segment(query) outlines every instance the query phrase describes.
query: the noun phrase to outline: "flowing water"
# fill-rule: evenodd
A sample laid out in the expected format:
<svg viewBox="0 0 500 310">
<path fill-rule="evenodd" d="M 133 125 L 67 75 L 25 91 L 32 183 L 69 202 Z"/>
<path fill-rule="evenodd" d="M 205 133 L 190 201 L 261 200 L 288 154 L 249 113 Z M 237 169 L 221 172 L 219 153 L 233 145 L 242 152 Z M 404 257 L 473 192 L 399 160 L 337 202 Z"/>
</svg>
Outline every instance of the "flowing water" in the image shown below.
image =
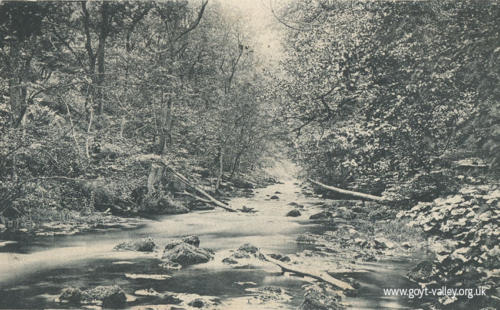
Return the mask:
<svg viewBox="0 0 500 310">
<path fill-rule="evenodd" d="M 305 249 L 294 240 L 299 234 L 314 230 L 317 226 L 307 220 L 310 214 L 317 212 L 319 199 L 303 197 L 295 179 L 287 178 L 285 182 L 257 190 L 252 198 L 233 198 L 229 204 L 234 208 L 245 206 L 256 209 L 257 213 L 229 213 L 222 210 L 204 211 L 180 215 L 166 216 L 154 221 L 146 221 L 142 227 L 136 229 L 89 233 L 82 235 L 44 238 L 28 243 L 21 243 L 4 249 L 0 256 L 0 308 L 64 308 L 68 306 L 55 301 L 63 287 L 94 287 L 100 285 L 120 285 L 129 295 L 127 306 L 160 305 L 168 303 L 161 297 L 148 297 L 134 296 L 135 291 L 153 288 L 157 292 L 169 292 L 217 297 L 223 302 L 220 309 L 271 309 L 267 306 L 251 304 L 249 298 L 253 293 L 247 290 L 248 284 L 256 287 L 277 286 L 285 288 L 291 297 L 275 307 L 283 309 L 295 309 L 303 301 L 303 291 L 301 287 L 305 282 L 303 278 L 282 275 L 278 267 L 268 264 L 245 268 L 234 268 L 220 262 L 222 257 L 245 243 L 251 243 L 266 253 L 292 254 Z M 147 237 L 152 237 L 158 245 L 162 246 L 170 239 L 191 234 L 198 235 L 201 241 L 201 246 L 215 250 L 217 255 L 213 261 L 171 272 L 169 278 L 161 277 L 166 272 L 159 267 L 159 253 L 119 252 L 111 250 L 120 242 Z M 382 296 L 381 288 L 389 285 L 411 286 L 403 276 L 411 262 L 405 261 L 382 262 L 360 265 L 365 272 L 349 274 L 361 283 L 358 296 L 345 299 L 352 309 L 403 309 L 408 307 L 405 300 L 401 298 Z M 296 202 L 305 206 L 302 216 L 297 218 L 285 217 L 286 213 L 292 209 L 288 202 Z M 279 200 L 269 199 L 278 192 Z M 144 275 L 161 275 L 156 278 Z"/>
</svg>

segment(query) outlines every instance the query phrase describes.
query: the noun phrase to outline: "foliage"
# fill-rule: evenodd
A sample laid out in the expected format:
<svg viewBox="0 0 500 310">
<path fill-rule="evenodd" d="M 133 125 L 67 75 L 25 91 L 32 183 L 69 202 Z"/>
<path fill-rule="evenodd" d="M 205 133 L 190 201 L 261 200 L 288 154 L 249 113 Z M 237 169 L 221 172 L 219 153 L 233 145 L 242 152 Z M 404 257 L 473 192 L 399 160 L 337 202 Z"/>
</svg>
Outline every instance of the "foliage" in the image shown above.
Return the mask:
<svg viewBox="0 0 500 310">
<path fill-rule="evenodd" d="M 286 103 L 282 108 L 283 119 L 294 129 L 294 145 L 298 151 L 296 158 L 306 169 L 307 174 L 328 183 L 342 186 L 365 179 L 382 178 L 386 184 L 406 181 L 418 174 L 427 174 L 443 166 L 436 163 L 461 150 L 465 156 L 479 156 L 486 160 L 494 172 L 498 170 L 498 91 L 494 84 L 498 84 L 498 47 L 496 42 L 499 29 L 500 7 L 496 1 L 465 1 L 376 1 L 297 1 L 284 10 L 288 34 L 284 47 L 288 56 L 282 63 L 285 75 L 281 82 Z"/>
<path fill-rule="evenodd" d="M 0 198 L 3 204 L 14 205 L 23 210 L 42 208 L 79 209 L 106 208 L 111 204 L 139 208 L 150 205 L 155 210 L 162 204 L 185 210 L 173 200 L 171 189 L 159 186 L 158 193 L 149 193 L 150 201 L 140 207 L 132 194 L 145 187 L 152 170 L 151 165 L 139 164 L 131 159 L 138 155 L 155 153 L 169 159 L 172 165 L 186 172 L 207 171 L 205 177 L 232 178 L 253 169 L 263 153 L 269 137 L 264 128 L 269 127 L 267 103 L 262 91 L 265 80 L 256 69 L 252 43 L 237 17 L 227 16 L 221 7 L 203 2 L 199 5 L 185 1 L 131 2 L 86 1 L 82 2 L 0 2 L 0 176 Z"/>
<path fill-rule="evenodd" d="M 416 279 L 420 282 L 427 282 L 428 286 L 432 280 L 442 285 L 468 287 L 484 287 L 487 291 L 487 296 L 491 296 L 498 287 L 499 270 L 500 264 L 498 257 L 500 250 L 498 242 L 500 232 L 499 221 L 500 190 L 494 186 L 477 185 L 463 187 L 458 194 L 442 198 L 438 198 L 431 202 L 421 202 L 410 210 L 400 212 L 397 218 L 405 218 L 410 220 L 409 225 L 423 229 L 427 234 L 431 248 L 436 255 L 433 264 L 433 272 L 424 278 Z M 455 299 L 451 300 L 443 297 L 439 301 L 444 304 L 448 304 L 458 301 Z"/>
</svg>

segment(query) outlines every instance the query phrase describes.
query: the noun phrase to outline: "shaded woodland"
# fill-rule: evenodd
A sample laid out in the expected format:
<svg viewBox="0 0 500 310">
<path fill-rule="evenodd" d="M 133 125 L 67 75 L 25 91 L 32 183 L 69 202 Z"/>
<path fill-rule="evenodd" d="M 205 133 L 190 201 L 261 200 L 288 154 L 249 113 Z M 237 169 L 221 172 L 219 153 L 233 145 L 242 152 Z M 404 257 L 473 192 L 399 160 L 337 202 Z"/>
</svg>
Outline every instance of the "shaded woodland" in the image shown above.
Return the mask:
<svg viewBox="0 0 500 310">
<path fill-rule="evenodd" d="M 158 1 L 0 2 L 0 233 L 9 229 L 9 219 L 20 219 L 23 228 L 69 214 L 89 218 L 97 212 L 125 215 L 178 214 L 213 206 L 233 211 L 226 203 L 230 195 L 252 195 L 252 188 L 276 182 L 261 169 L 278 157 L 288 157 L 300 168 L 303 188 L 311 187 L 320 198 L 361 200 L 371 222 L 382 219 L 410 227 L 431 245 L 432 258 L 410 271 L 409 278 L 420 284 L 477 287 L 487 287 L 488 296 L 480 305 L 498 304 L 500 191 L 500 4 L 497 0 L 363 1 L 296 0 L 267 6 L 281 32 L 280 63 L 269 67 L 256 50 L 254 35 L 245 25 L 244 14 L 228 14 L 219 3 L 204 1 Z M 466 305 L 468 299 L 439 298 L 431 307 L 453 307 L 458 300 Z M 294 269 L 277 262 L 284 271 Z M 366 199 L 377 202 L 365 206 Z"/>
</svg>

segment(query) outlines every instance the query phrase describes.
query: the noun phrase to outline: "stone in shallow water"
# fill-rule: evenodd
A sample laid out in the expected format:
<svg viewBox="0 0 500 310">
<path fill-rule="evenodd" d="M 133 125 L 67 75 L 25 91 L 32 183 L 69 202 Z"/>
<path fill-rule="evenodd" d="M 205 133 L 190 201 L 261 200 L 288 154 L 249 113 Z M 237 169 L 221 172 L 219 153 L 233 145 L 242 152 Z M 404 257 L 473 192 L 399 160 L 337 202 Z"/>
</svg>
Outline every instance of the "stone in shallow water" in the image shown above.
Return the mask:
<svg viewBox="0 0 500 310">
<path fill-rule="evenodd" d="M 416 282 L 421 283 L 426 283 L 432 281 L 436 276 L 437 271 L 437 267 L 435 263 L 430 261 L 422 261 L 407 274 L 408 278 Z"/>
<path fill-rule="evenodd" d="M 345 309 L 340 303 L 340 296 L 336 293 L 334 291 L 323 288 L 319 286 L 315 285 L 308 287 L 304 296 L 304 302 L 300 305 L 299 310 L 332 310 Z"/>
<path fill-rule="evenodd" d="M 77 288 L 72 287 L 68 287 L 63 289 L 59 297 L 59 300 L 73 304 L 78 304 L 82 302 L 84 298 L 84 292 L 81 290 Z"/>
<path fill-rule="evenodd" d="M 292 210 L 288 212 L 286 216 L 289 217 L 297 217 L 301 216 L 301 214 L 299 210 Z"/>
<path fill-rule="evenodd" d="M 228 258 L 224 258 L 222 261 L 223 263 L 228 264 L 239 264 L 237 263 L 239 262 L 234 259 L 230 257 L 226 257 Z"/>
<path fill-rule="evenodd" d="M 269 198 L 272 200 L 279 200 L 279 197 L 276 195 L 274 195 Z"/>
<path fill-rule="evenodd" d="M 92 289 L 86 290 L 82 290 L 78 288 L 69 287 L 64 289 L 59 297 L 59 301 L 67 302 L 71 304 L 94 303 L 97 301 L 101 302 L 104 308 L 120 308 L 124 306 L 127 300 L 126 293 L 118 286 L 114 285 L 112 286 L 98 286 Z"/>
<path fill-rule="evenodd" d="M 333 214 L 332 213 L 327 211 L 325 211 L 311 215 L 309 219 L 313 220 L 322 219 L 328 219 L 332 218 Z"/>
<path fill-rule="evenodd" d="M 192 245 L 187 243 L 181 242 L 181 243 L 172 248 L 165 249 L 165 251 L 163 254 L 162 259 L 165 259 L 171 262 L 177 263 L 183 266 L 205 263 L 211 260 L 213 257 L 212 253 L 207 250 L 198 248 Z"/>
<path fill-rule="evenodd" d="M 88 291 L 88 295 L 89 294 L 93 300 L 94 299 L 102 301 L 102 306 L 105 308 L 122 308 L 125 304 L 127 299 L 125 294 L 123 290 L 118 286 L 114 285 L 115 286 L 99 286 L 95 288 Z"/>
<path fill-rule="evenodd" d="M 195 247 L 199 247 L 200 241 L 198 236 L 193 235 L 191 236 L 186 236 L 179 240 L 172 240 L 168 242 L 165 246 L 164 250 L 166 251 L 172 249 L 181 244 L 186 243 L 184 244 L 189 244 Z"/>
<path fill-rule="evenodd" d="M 196 247 L 199 247 L 200 241 L 198 236 L 192 235 L 191 236 L 187 236 L 182 239 L 182 241 L 188 244 L 190 244 Z"/>
<path fill-rule="evenodd" d="M 150 252 L 154 251 L 156 245 L 152 239 L 150 238 L 144 238 L 146 239 L 131 241 L 121 243 L 114 247 L 114 250 L 128 250 L 133 251 Z"/>
<path fill-rule="evenodd" d="M 204 300 L 200 298 L 197 298 L 193 300 L 188 303 L 189 306 L 197 308 L 202 308 L 206 305 L 205 304 Z"/>
<path fill-rule="evenodd" d="M 286 256 L 279 254 L 269 254 L 270 257 L 274 259 L 278 260 L 282 262 L 289 262 L 291 261 L 290 257 L 285 255 Z"/>
<path fill-rule="evenodd" d="M 238 251 L 246 252 L 248 253 L 255 254 L 260 250 L 255 246 L 251 244 L 247 243 L 245 244 L 244 244 L 238 248 Z"/>
</svg>

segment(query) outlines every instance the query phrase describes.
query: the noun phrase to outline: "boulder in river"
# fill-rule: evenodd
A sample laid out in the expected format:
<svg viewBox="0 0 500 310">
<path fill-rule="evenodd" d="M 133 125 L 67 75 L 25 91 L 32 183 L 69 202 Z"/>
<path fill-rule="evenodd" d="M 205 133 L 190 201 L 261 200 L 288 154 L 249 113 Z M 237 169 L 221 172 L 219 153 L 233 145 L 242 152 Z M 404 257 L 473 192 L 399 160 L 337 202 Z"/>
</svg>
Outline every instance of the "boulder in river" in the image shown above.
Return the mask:
<svg viewBox="0 0 500 310">
<path fill-rule="evenodd" d="M 199 239 L 195 236 L 191 236 L 185 238 L 181 240 L 174 241 L 166 245 L 162 258 L 174 263 L 177 263 L 183 266 L 205 263 L 209 261 L 213 258 L 213 254 L 208 250 L 199 248 Z"/>
<path fill-rule="evenodd" d="M 111 286 L 99 286 L 92 289 L 88 291 L 89 296 L 93 299 L 102 301 L 102 306 L 105 308 L 120 308 L 124 306 L 126 302 L 126 296 L 123 290 L 117 285 Z"/>
<path fill-rule="evenodd" d="M 279 197 L 276 195 L 274 195 L 269 198 L 272 200 L 279 200 Z"/>
<path fill-rule="evenodd" d="M 288 205 L 299 209 L 303 209 L 304 207 L 304 206 L 296 202 L 292 202 L 288 203 Z"/>
<path fill-rule="evenodd" d="M 258 248 L 252 244 L 246 243 L 241 246 L 228 257 L 225 258 L 221 261 L 224 263 L 234 265 L 242 263 L 241 259 L 242 261 L 246 263 L 250 263 L 249 262 L 244 260 L 254 259 L 255 258 L 262 259 L 263 257 Z"/>
<path fill-rule="evenodd" d="M 410 271 L 407 275 L 408 278 L 418 283 L 426 283 L 430 282 L 435 279 L 438 272 L 437 264 L 431 261 L 422 261 Z"/>
<path fill-rule="evenodd" d="M 188 303 L 189 306 L 196 308 L 203 308 L 205 306 L 205 302 L 204 300 L 200 298 L 196 298 Z"/>
<path fill-rule="evenodd" d="M 269 254 L 270 257 L 274 259 L 278 260 L 282 262 L 290 262 L 291 260 L 289 256 L 278 254 Z"/>
<path fill-rule="evenodd" d="M 244 244 L 238 248 L 238 251 L 243 252 L 249 253 L 252 254 L 257 254 L 259 250 L 257 247 L 249 243 L 245 243 L 247 244 Z"/>
<path fill-rule="evenodd" d="M 315 285 L 312 285 L 307 288 L 304 296 L 304 300 L 298 309 L 303 310 L 330 310 L 345 309 L 340 303 L 341 297 L 336 293 L 332 290 Z"/>
<path fill-rule="evenodd" d="M 71 304 L 79 304 L 84 300 L 86 295 L 83 291 L 78 288 L 70 287 L 68 287 L 63 289 L 59 297 L 59 301 L 67 302 Z"/>
<path fill-rule="evenodd" d="M 299 210 L 293 210 L 289 211 L 286 215 L 288 217 L 297 217 L 301 216 L 301 214 Z"/>
<path fill-rule="evenodd" d="M 114 247 L 114 250 L 124 250 L 135 251 L 148 252 L 152 252 L 156 246 L 155 242 L 150 238 L 146 238 L 144 239 L 138 240 L 125 242 L 121 243 Z"/>
<path fill-rule="evenodd" d="M 168 242 L 165 246 L 164 251 L 170 250 L 183 243 L 186 243 L 191 245 L 195 247 L 199 247 L 200 241 L 198 236 L 192 235 L 191 236 L 187 236 L 182 238 L 183 239 L 172 240 Z"/>
<path fill-rule="evenodd" d="M 126 296 L 124 291 L 117 285 L 111 286 L 98 286 L 94 288 L 86 290 L 82 290 L 78 288 L 69 287 L 64 289 L 58 299 L 63 302 L 67 302 L 71 304 L 89 304 L 98 302 L 101 303 L 104 308 L 121 308 L 125 305 L 126 301 Z"/>
<path fill-rule="evenodd" d="M 200 243 L 199 237 L 195 235 L 189 235 L 191 236 L 187 236 L 183 238 L 182 237 L 182 242 L 184 242 L 188 244 L 190 244 L 196 247 L 199 247 Z"/>
<path fill-rule="evenodd" d="M 323 211 L 318 213 L 317 213 L 310 216 L 309 219 L 314 220 L 316 220 L 329 219 L 333 217 L 333 214 L 331 212 L 327 211 Z"/>
</svg>

